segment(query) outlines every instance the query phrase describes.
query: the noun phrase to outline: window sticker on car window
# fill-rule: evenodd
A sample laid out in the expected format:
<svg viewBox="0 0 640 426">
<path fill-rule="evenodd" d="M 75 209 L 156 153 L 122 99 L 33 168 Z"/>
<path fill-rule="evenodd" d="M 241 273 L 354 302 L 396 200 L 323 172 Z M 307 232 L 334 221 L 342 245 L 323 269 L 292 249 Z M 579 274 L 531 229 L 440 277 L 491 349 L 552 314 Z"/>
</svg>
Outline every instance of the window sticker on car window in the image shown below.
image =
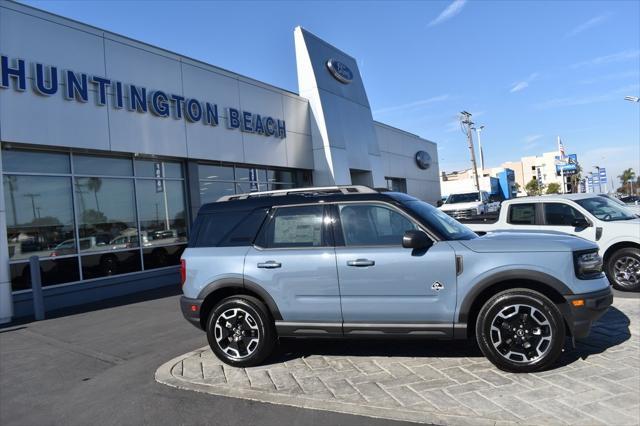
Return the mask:
<svg viewBox="0 0 640 426">
<path fill-rule="evenodd" d="M 274 233 L 273 240 L 275 244 L 309 244 L 315 246 L 321 245 L 322 217 L 311 214 L 309 215 L 275 216 Z"/>
</svg>

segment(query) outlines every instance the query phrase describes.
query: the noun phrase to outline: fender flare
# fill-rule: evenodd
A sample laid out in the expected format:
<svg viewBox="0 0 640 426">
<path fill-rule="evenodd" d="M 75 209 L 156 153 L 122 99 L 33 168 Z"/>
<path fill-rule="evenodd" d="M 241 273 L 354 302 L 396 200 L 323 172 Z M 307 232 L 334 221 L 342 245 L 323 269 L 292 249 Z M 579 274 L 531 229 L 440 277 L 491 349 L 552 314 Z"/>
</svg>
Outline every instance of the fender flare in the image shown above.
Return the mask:
<svg viewBox="0 0 640 426">
<path fill-rule="evenodd" d="M 458 323 L 467 323 L 469 314 L 474 302 L 481 293 L 492 285 L 505 281 L 522 280 L 534 281 L 539 282 L 553 289 L 562 295 L 572 295 L 573 291 L 565 284 L 561 281 L 554 277 L 545 273 L 533 270 L 521 269 L 502 271 L 485 278 L 475 284 L 465 296 L 460 305 L 458 316 Z"/>
<path fill-rule="evenodd" d="M 198 295 L 198 299 L 203 300 L 204 301 L 209 295 L 218 290 L 225 288 L 231 288 L 246 289 L 256 294 L 264 301 L 275 320 L 282 320 L 282 316 L 276 303 L 266 290 L 259 285 L 251 281 L 240 279 L 242 278 L 221 278 L 210 283 L 203 288 Z"/>
</svg>

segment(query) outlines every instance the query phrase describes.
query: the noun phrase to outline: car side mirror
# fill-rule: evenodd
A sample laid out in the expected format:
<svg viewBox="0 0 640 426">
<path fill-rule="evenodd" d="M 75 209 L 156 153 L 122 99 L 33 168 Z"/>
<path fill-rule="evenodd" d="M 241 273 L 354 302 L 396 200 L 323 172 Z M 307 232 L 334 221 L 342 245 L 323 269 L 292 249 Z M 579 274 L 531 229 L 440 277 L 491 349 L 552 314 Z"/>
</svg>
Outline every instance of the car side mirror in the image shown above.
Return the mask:
<svg viewBox="0 0 640 426">
<path fill-rule="evenodd" d="M 438 200 L 436 204 L 437 204 L 437 207 L 441 207 L 443 205 L 443 201 L 442 200 Z"/>
<path fill-rule="evenodd" d="M 404 233 L 402 243 L 403 248 L 418 249 L 427 249 L 433 245 L 433 241 L 428 237 L 426 233 L 420 230 L 409 230 Z"/>
<path fill-rule="evenodd" d="M 577 218 L 572 221 L 571 225 L 576 228 L 586 228 L 591 226 L 591 223 L 589 222 L 584 218 Z"/>
</svg>

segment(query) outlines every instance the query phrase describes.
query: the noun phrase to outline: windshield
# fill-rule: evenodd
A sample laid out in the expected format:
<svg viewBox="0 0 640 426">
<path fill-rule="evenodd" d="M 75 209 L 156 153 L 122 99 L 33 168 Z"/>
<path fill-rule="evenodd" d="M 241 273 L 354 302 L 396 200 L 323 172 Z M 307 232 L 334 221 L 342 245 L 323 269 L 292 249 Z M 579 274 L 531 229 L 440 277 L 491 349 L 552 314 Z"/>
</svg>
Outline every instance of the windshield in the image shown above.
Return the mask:
<svg viewBox="0 0 640 426">
<path fill-rule="evenodd" d="M 597 218 L 604 221 L 615 221 L 636 219 L 636 217 L 624 207 L 605 197 L 594 197 L 579 200 L 575 200 L 578 204 L 587 210 Z"/>
<path fill-rule="evenodd" d="M 417 200 L 411 200 L 403 203 L 422 218 L 429 226 L 448 240 L 468 240 L 478 237 L 475 233 L 465 226 L 443 212 L 425 202 Z"/>
<path fill-rule="evenodd" d="M 451 194 L 447 199 L 446 204 L 462 203 L 473 202 L 479 201 L 479 195 L 476 191 L 472 193 L 456 194 Z"/>
</svg>

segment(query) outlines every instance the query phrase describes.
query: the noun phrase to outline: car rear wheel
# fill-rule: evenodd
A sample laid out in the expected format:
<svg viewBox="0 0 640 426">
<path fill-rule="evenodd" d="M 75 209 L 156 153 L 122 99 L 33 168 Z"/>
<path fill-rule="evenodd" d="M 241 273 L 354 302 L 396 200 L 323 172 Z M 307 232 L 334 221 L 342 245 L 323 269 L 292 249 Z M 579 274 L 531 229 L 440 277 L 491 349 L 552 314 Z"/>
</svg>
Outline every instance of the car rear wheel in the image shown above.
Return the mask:
<svg viewBox="0 0 640 426">
<path fill-rule="evenodd" d="M 510 289 L 497 294 L 488 300 L 481 309 L 476 324 L 476 338 L 482 352 L 494 365 L 503 370 L 513 372 L 529 372 L 542 370 L 551 366 L 557 359 L 563 350 L 565 338 L 565 329 L 562 316 L 556 305 L 544 295 L 530 289 Z"/>
<path fill-rule="evenodd" d="M 632 291 L 636 292 L 640 291 L 640 250 L 636 248 L 623 248 L 613 253 L 608 260 L 606 269 L 607 275 L 612 285 L 617 289 L 625 291 Z"/>
<path fill-rule="evenodd" d="M 207 322 L 207 336 L 210 347 L 219 359 L 226 363 L 235 367 L 248 367 L 258 365 L 272 352 L 276 338 L 273 322 L 265 305 L 254 297 L 242 295 L 230 297 L 222 300 L 212 310 Z"/>
</svg>

